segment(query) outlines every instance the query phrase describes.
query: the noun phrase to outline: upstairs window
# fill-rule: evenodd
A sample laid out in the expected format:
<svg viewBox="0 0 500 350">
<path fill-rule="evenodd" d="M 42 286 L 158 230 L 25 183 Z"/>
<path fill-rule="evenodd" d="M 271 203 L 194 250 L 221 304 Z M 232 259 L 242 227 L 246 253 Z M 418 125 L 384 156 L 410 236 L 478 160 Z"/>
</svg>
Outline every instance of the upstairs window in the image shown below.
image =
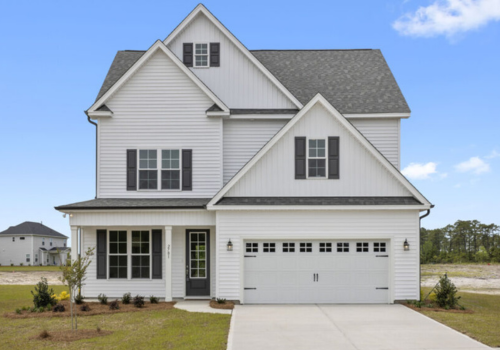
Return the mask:
<svg viewBox="0 0 500 350">
<path fill-rule="evenodd" d="M 50 238 L 50 246 L 54 245 L 53 244 L 52 238 Z"/>
<path fill-rule="evenodd" d="M 25 240 L 25 237 L 20 237 L 20 240 Z"/>
<path fill-rule="evenodd" d="M 161 190 L 180 190 L 180 150 L 162 150 Z"/>
<path fill-rule="evenodd" d="M 196 45 L 195 43 L 195 47 L 194 58 L 195 56 L 194 62 L 194 66 L 197 67 L 208 67 L 209 59 L 208 48 L 208 44 L 206 43 L 197 43 Z"/>
<path fill-rule="evenodd" d="M 326 178 L 326 144 L 325 139 L 309 139 L 308 146 L 308 178 Z"/>
<path fill-rule="evenodd" d="M 15 237 L 12 237 L 12 242 L 15 242 Z"/>
<path fill-rule="evenodd" d="M 145 190 L 156 190 L 158 187 L 157 159 L 157 150 L 139 150 L 139 189 Z"/>
<path fill-rule="evenodd" d="M 45 238 L 42 238 L 42 245 L 45 245 Z"/>
</svg>

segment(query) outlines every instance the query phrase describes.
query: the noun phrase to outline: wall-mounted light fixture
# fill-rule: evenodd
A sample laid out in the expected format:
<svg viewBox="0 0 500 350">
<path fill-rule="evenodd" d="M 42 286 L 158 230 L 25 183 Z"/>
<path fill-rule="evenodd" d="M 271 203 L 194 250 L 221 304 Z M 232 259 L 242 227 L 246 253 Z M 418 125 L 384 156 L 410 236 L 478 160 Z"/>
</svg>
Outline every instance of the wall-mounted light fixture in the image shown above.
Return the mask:
<svg viewBox="0 0 500 350">
<path fill-rule="evenodd" d="M 227 251 L 233 251 L 233 244 L 229 238 L 229 240 L 227 244 Z"/>
<path fill-rule="evenodd" d="M 404 249 L 404 251 L 408 251 L 410 250 L 410 246 L 406 238 L 403 245 Z"/>
</svg>

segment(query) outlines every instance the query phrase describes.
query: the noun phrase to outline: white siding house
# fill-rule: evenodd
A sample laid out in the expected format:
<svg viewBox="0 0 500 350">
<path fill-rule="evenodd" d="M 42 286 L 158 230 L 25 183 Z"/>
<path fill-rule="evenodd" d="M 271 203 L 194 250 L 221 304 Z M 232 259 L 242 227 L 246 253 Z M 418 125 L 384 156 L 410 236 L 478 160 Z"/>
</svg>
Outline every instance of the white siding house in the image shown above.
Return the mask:
<svg viewBox="0 0 500 350">
<path fill-rule="evenodd" d="M 164 41 L 157 41 L 146 51 L 118 51 L 95 102 L 85 113 L 97 129 L 97 173 L 96 198 L 56 207 L 59 211 L 70 214 L 71 237 L 73 258 L 90 248 L 95 249 L 82 292 L 86 298 L 95 298 L 100 292 L 117 299 L 127 292 L 148 296 L 153 295 L 169 300 L 183 298 L 224 298 L 250 304 L 271 303 L 392 303 L 399 300 L 419 298 L 419 233 L 421 212 L 429 212 L 433 205 L 400 173 L 400 122 L 410 117 L 409 107 L 379 50 L 278 50 L 250 51 L 200 3 Z"/>
</svg>

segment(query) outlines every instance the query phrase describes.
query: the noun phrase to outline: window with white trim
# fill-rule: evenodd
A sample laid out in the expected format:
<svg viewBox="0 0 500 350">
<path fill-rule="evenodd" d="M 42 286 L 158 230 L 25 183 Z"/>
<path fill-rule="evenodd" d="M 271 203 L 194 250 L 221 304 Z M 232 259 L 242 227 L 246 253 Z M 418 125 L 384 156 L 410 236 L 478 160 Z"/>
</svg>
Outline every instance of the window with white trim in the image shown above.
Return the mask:
<svg viewBox="0 0 500 350">
<path fill-rule="evenodd" d="M 209 57 L 208 44 L 206 43 L 197 43 L 195 44 L 194 57 L 194 66 L 197 67 L 208 67 Z"/>
<path fill-rule="evenodd" d="M 139 150 L 139 177 L 138 175 L 139 183 L 139 189 L 146 190 L 158 190 L 158 182 L 157 159 L 157 150 L 153 149 L 149 150 Z"/>
<path fill-rule="evenodd" d="M 319 252 L 322 253 L 328 252 L 332 252 L 332 243 L 330 242 L 321 243 L 323 242 L 319 243 Z"/>
<path fill-rule="evenodd" d="M 51 247 L 53 244 L 52 238 L 50 238 L 50 239 L 50 243 L 49 243 Z"/>
<path fill-rule="evenodd" d="M 326 139 L 308 139 L 308 177 L 313 178 L 326 178 Z"/>
<path fill-rule="evenodd" d="M 150 278 L 150 231 L 132 231 L 132 278 Z"/>
<path fill-rule="evenodd" d="M 20 237 L 20 240 L 25 240 L 25 237 Z"/>
<path fill-rule="evenodd" d="M 356 245 L 356 252 L 369 252 L 369 243 L 367 242 L 357 242 Z"/>
<path fill-rule="evenodd" d="M 263 252 L 266 253 L 273 253 L 275 252 L 275 248 L 276 244 L 274 243 L 263 243 Z"/>
<path fill-rule="evenodd" d="M 45 245 L 45 238 L 42 238 L 42 245 Z"/>
<path fill-rule="evenodd" d="M 246 252 L 249 253 L 257 253 L 258 251 L 258 243 L 246 243 Z"/>
<path fill-rule="evenodd" d="M 161 173 L 161 190 L 180 190 L 180 150 L 176 149 L 170 149 L 168 150 L 162 150 Z"/>
<path fill-rule="evenodd" d="M 283 243 L 283 252 L 286 253 L 291 253 L 295 252 L 295 243 L 291 242 L 287 243 Z"/>
<path fill-rule="evenodd" d="M 298 251 L 303 252 L 312 252 L 312 243 L 300 243 L 300 250 Z"/>
<path fill-rule="evenodd" d="M 26 254 L 26 262 L 29 263 L 30 261 L 30 254 Z"/>
<path fill-rule="evenodd" d="M 38 262 L 38 254 L 35 254 L 35 262 L 34 260 L 35 263 Z"/>
<path fill-rule="evenodd" d="M 384 242 L 374 242 L 374 252 L 386 252 L 386 243 Z"/>
<path fill-rule="evenodd" d="M 115 278 L 126 279 L 127 277 L 128 264 L 127 245 L 127 231 L 109 231 L 109 278 Z"/>
<path fill-rule="evenodd" d="M 15 237 L 12 237 L 12 242 L 15 242 Z"/>
<path fill-rule="evenodd" d="M 349 243 L 347 242 L 340 242 L 338 243 L 337 244 L 337 252 L 341 252 L 339 253 L 345 252 L 349 252 Z"/>
</svg>

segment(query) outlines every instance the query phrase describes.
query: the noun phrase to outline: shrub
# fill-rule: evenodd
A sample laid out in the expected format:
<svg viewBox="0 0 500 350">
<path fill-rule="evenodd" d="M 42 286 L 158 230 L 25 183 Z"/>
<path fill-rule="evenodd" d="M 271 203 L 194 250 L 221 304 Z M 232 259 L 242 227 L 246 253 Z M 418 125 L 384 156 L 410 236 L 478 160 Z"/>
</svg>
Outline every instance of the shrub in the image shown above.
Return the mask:
<svg viewBox="0 0 500 350">
<path fill-rule="evenodd" d="M 116 301 L 111 302 L 109 306 L 109 309 L 112 310 L 118 310 L 119 308 L 119 304 L 118 300 L 114 300 Z"/>
<path fill-rule="evenodd" d="M 86 312 L 91 310 L 88 304 L 85 304 L 81 306 L 80 309 L 82 311 Z"/>
<path fill-rule="evenodd" d="M 17 308 L 16 308 L 15 312 L 17 313 L 15 314 L 21 314 L 21 309 Z"/>
<path fill-rule="evenodd" d="M 12 267 L 15 265 L 12 263 L 9 265 Z"/>
<path fill-rule="evenodd" d="M 418 308 L 421 308 L 422 306 L 422 302 L 420 301 L 416 301 L 414 305 Z"/>
<path fill-rule="evenodd" d="M 70 294 L 65 291 L 62 291 L 60 295 L 58 297 L 59 300 L 69 300 L 70 298 Z"/>
<path fill-rule="evenodd" d="M 83 302 L 85 298 L 80 294 L 79 294 L 74 297 L 74 302 L 79 305 L 83 304 Z"/>
<path fill-rule="evenodd" d="M 23 263 L 21 263 L 18 265 L 22 267 L 23 265 Z"/>
<path fill-rule="evenodd" d="M 439 282 L 435 289 L 436 289 L 436 302 L 440 307 L 444 307 L 446 309 L 455 308 L 458 304 L 458 300 L 461 298 L 456 296 L 457 292 L 457 288 L 456 287 L 445 274 L 443 277 L 441 277 Z"/>
<path fill-rule="evenodd" d="M 139 295 L 138 294 L 135 298 L 134 296 L 133 302 L 134 306 L 138 308 L 142 308 L 144 305 L 144 297 Z"/>
<path fill-rule="evenodd" d="M 216 300 L 218 304 L 224 304 L 226 303 L 226 299 L 224 298 L 217 298 Z"/>
<path fill-rule="evenodd" d="M 32 313 L 37 311 L 37 308 L 35 307 L 33 307 L 29 309 L 29 312 L 33 312 Z"/>
<path fill-rule="evenodd" d="M 56 300 L 53 296 L 54 292 L 52 288 L 49 289 L 48 282 L 47 284 L 47 279 L 42 277 L 40 282 L 34 287 L 35 292 L 31 291 L 33 298 L 33 302 L 35 307 L 40 307 L 51 306 L 56 304 Z"/>
<path fill-rule="evenodd" d="M 107 301 L 108 299 L 106 295 L 104 294 L 99 294 L 98 297 L 99 302 L 103 305 L 107 305 L 108 302 Z"/>
<path fill-rule="evenodd" d="M 97 325 L 96 330 L 99 334 L 101 332 L 101 328 L 98 326 Z"/>
<path fill-rule="evenodd" d="M 58 304 L 53 307 L 53 312 L 64 312 L 65 310 L 65 309 L 64 305 L 60 304 Z"/>
<path fill-rule="evenodd" d="M 159 300 L 159 298 L 152 295 L 150 297 L 150 303 L 153 304 L 158 304 Z"/>
<path fill-rule="evenodd" d="M 48 338 L 49 336 L 50 338 L 50 334 L 46 331 L 48 330 L 44 330 L 39 334 L 39 338 L 44 339 Z"/>
<path fill-rule="evenodd" d="M 125 304 L 130 304 L 131 298 L 131 293 L 125 293 L 122 298 L 122 303 Z"/>
</svg>

